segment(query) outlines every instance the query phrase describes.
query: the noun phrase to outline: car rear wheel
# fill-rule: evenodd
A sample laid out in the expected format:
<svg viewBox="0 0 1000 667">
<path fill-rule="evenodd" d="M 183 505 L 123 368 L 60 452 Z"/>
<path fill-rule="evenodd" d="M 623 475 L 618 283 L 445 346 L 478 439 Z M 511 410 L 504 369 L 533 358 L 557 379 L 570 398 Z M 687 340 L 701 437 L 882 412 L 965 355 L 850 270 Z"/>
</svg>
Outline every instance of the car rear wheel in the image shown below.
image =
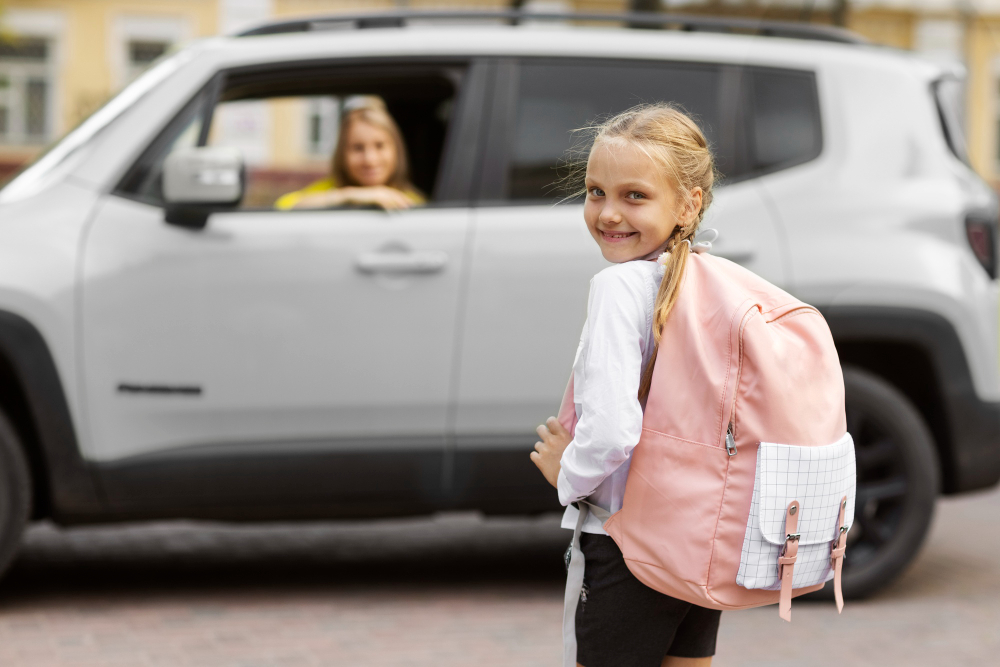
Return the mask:
<svg viewBox="0 0 1000 667">
<path fill-rule="evenodd" d="M 22 534 L 30 517 L 31 505 L 31 478 L 20 440 L 6 415 L 0 410 L 0 575 L 6 570 L 15 556 L 20 543 Z"/>
<path fill-rule="evenodd" d="M 843 575 L 844 597 L 856 599 L 867 597 L 896 579 L 917 555 L 930 527 L 939 486 L 939 472 L 932 435 L 916 408 L 899 390 L 878 376 L 859 368 L 847 367 L 844 371 L 848 430 L 854 441 L 857 460 L 857 498 L 854 522 L 848 536 Z M 832 587 L 829 583 L 817 596 L 832 599 Z"/>
</svg>

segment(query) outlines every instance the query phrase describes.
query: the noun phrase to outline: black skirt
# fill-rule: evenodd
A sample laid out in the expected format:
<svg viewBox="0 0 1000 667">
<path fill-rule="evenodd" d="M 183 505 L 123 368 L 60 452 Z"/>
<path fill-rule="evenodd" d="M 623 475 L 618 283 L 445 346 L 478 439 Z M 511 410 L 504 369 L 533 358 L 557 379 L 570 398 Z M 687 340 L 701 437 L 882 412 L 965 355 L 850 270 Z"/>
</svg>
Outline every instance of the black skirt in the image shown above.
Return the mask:
<svg viewBox="0 0 1000 667">
<path fill-rule="evenodd" d="M 700 658 L 714 656 L 721 611 L 706 609 L 660 593 L 646 586 L 630 572 L 616 543 L 608 536 L 582 533 L 580 542 L 585 561 L 584 586 L 576 612 L 577 662 L 586 667 L 658 667 L 665 656 Z"/>
</svg>

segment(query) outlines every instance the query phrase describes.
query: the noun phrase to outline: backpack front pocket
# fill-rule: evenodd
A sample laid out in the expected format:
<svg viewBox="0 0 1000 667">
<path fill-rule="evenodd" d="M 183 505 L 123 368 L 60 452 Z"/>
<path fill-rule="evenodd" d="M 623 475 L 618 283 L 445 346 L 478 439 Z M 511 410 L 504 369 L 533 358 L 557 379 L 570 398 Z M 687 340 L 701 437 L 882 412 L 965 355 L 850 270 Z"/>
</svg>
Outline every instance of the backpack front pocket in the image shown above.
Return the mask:
<svg viewBox="0 0 1000 667">
<path fill-rule="evenodd" d="M 798 537 L 798 551 L 792 579 L 792 588 L 802 588 L 822 583 L 832 578 L 831 551 L 835 539 L 840 533 L 839 519 L 841 502 L 846 497 L 844 525 L 848 531 L 853 523 L 856 485 L 854 444 L 850 434 L 846 433 L 838 442 L 820 447 L 805 447 L 761 442 L 758 451 L 754 488 L 736 583 L 748 589 L 776 590 L 780 588 L 779 559 L 788 536 L 785 529 L 786 513 L 791 501 L 797 501 L 801 509 L 796 530 Z"/>
</svg>

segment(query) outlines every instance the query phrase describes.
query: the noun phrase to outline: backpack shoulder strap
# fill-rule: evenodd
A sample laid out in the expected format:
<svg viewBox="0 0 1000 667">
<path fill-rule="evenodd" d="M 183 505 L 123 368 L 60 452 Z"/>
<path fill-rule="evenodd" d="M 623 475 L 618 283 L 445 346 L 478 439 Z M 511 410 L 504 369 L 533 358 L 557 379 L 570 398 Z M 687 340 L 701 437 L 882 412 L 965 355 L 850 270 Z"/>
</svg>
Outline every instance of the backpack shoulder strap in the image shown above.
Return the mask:
<svg viewBox="0 0 1000 667">
<path fill-rule="evenodd" d="M 582 593 L 585 567 L 584 556 L 580 547 L 580 537 L 583 525 L 588 515 L 592 513 L 604 524 L 611 516 L 610 512 L 583 500 L 575 503 L 579 512 L 570 549 L 570 557 L 567 572 L 567 580 L 564 597 L 563 640 L 564 649 L 563 660 L 564 667 L 577 667 L 577 646 L 575 630 L 575 621 L 576 609 Z"/>
</svg>

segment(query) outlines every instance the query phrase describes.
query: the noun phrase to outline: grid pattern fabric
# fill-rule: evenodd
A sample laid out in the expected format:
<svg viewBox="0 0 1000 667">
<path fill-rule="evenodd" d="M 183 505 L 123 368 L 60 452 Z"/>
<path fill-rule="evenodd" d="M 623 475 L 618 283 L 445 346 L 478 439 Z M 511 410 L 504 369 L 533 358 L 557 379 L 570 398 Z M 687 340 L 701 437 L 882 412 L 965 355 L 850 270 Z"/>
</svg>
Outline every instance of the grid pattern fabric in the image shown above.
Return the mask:
<svg viewBox="0 0 1000 667">
<path fill-rule="evenodd" d="M 774 590 L 779 589 L 778 560 L 785 541 L 785 512 L 792 499 L 800 502 L 798 529 L 800 536 L 798 553 L 793 576 L 793 588 L 806 587 L 829 580 L 834 575 L 830 566 L 830 553 L 837 528 L 840 500 L 847 495 L 845 521 L 849 529 L 853 522 L 856 487 L 855 455 L 853 441 L 848 433 L 837 442 L 823 447 L 804 447 L 762 442 L 758 449 L 755 483 L 736 583 L 746 588 Z"/>
</svg>

